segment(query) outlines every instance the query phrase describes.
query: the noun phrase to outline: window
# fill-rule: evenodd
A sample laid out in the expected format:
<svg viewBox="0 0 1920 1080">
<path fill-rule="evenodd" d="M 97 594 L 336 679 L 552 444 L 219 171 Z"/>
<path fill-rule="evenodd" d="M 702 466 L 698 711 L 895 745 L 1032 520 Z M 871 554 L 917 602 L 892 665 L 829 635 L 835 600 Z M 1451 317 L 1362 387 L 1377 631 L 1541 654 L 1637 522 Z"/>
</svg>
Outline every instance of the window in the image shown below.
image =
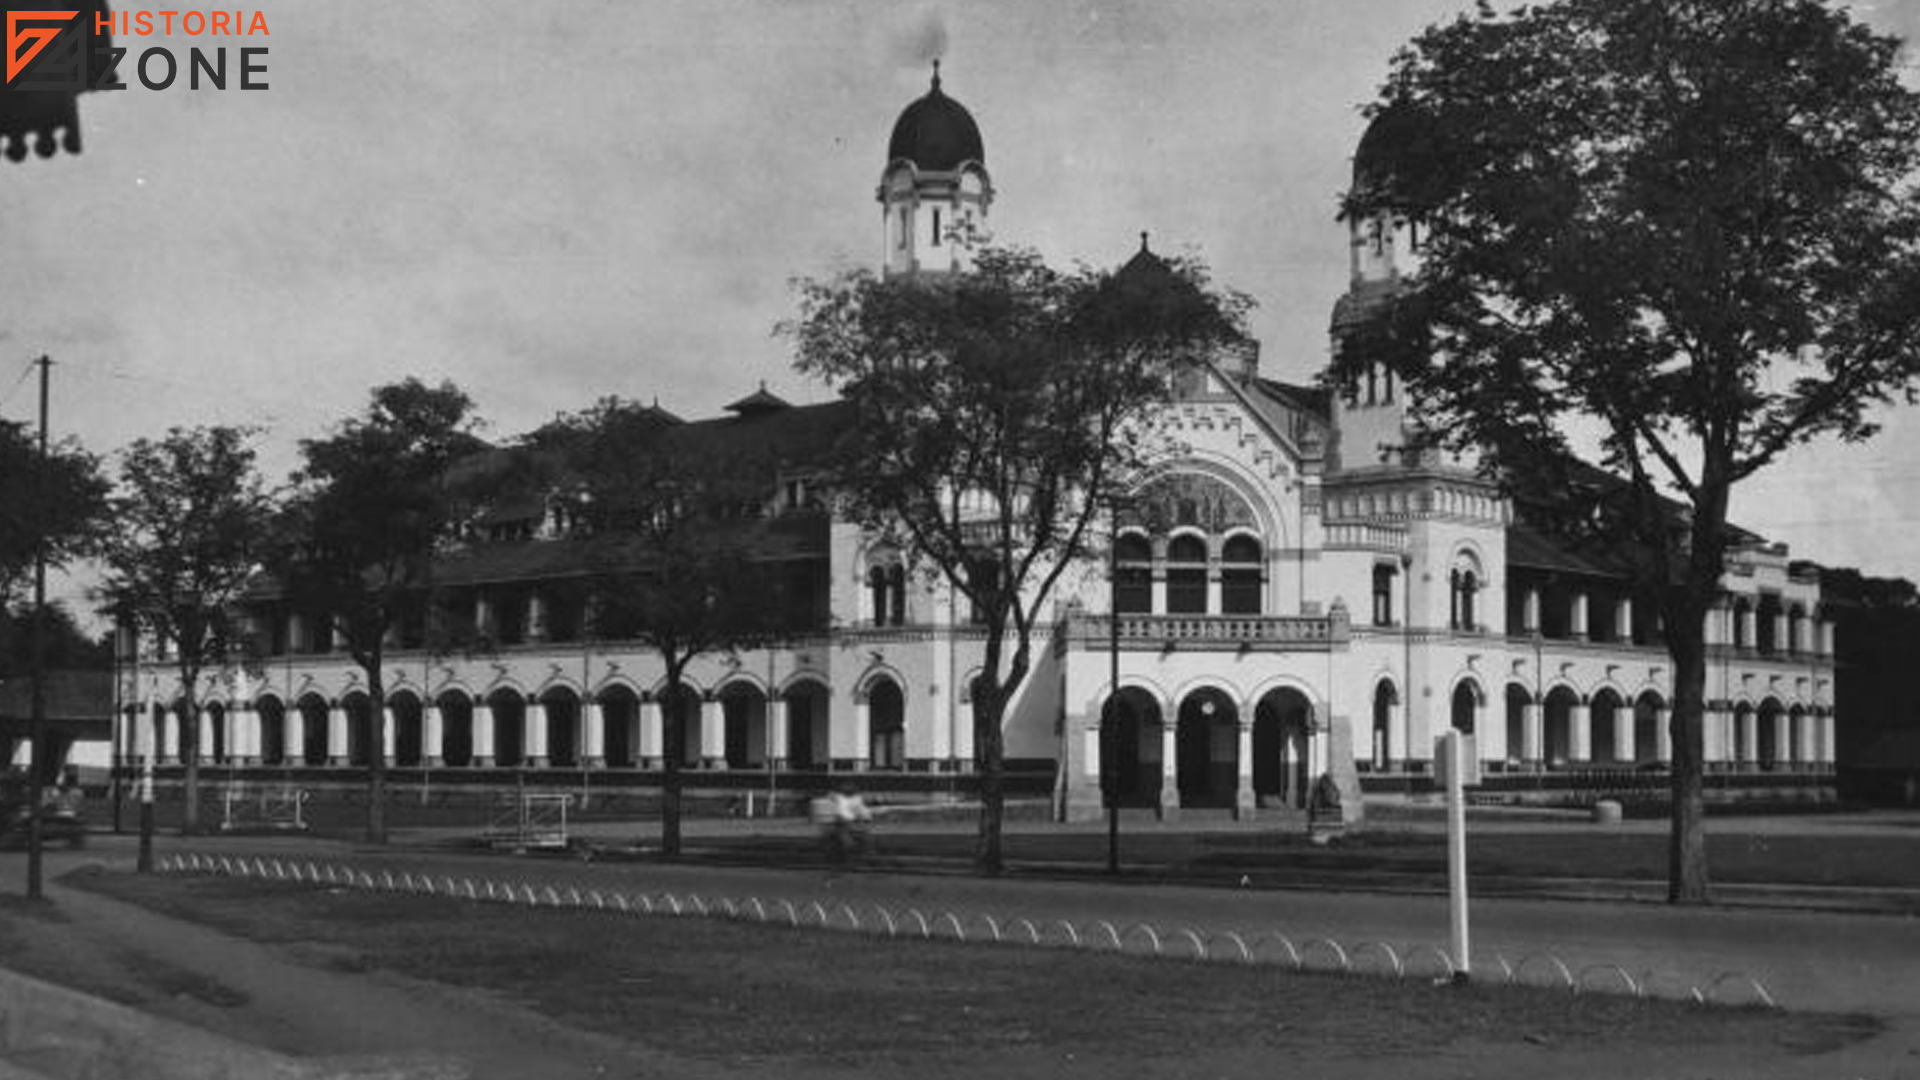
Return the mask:
<svg viewBox="0 0 1920 1080">
<path fill-rule="evenodd" d="M 1170 539 L 1167 550 L 1167 609 L 1170 614 L 1207 614 L 1207 554 L 1206 543 L 1202 538 L 1189 534 L 1183 534 Z"/>
<path fill-rule="evenodd" d="M 1263 609 L 1262 570 L 1262 547 L 1257 539 L 1244 535 L 1233 535 L 1226 540 L 1222 549 L 1222 612 L 1226 614 L 1258 615 Z"/>
<path fill-rule="evenodd" d="M 1450 591 L 1451 597 L 1450 626 L 1453 630 L 1477 630 L 1476 596 L 1480 588 L 1479 566 L 1470 553 L 1462 552 L 1456 557 L 1454 566 L 1450 574 Z"/>
<path fill-rule="evenodd" d="M 931 225 L 930 242 L 937 247 L 941 241 L 941 214 L 939 209 L 935 208 L 932 212 L 931 219 Z"/>
<path fill-rule="evenodd" d="M 1380 564 L 1374 567 L 1372 579 L 1372 621 L 1375 626 L 1386 627 L 1394 625 L 1394 608 L 1393 599 L 1396 574 L 1396 568 L 1390 565 Z"/>
<path fill-rule="evenodd" d="M 1115 554 L 1114 609 L 1119 614 L 1144 614 L 1152 611 L 1152 557 L 1150 544 L 1145 536 L 1129 532 L 1118 539 Z"/>
<path fill-rule="evenodd" d="M 873 626 L 899 626 L 905 624 L 905 603 L 906 583 L 904 563 L 896 562 L 870 564 L 867 576 L 867 585 L 870 597 L 870 616 Z"/>
</svg>

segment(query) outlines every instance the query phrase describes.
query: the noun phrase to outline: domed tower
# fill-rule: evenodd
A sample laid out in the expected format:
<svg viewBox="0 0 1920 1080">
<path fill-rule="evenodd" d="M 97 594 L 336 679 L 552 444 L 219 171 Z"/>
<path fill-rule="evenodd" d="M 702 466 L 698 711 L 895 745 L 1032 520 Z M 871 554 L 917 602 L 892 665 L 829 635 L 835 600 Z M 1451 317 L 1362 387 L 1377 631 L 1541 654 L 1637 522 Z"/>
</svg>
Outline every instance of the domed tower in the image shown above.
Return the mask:
<svg viewBox="0 0 1920 1080">
<path fill-rule="evenodd" d="M 884 273 L 941 272 L 964 268 L 971 248 L 986 238 L 985 221 L 993 194 L 979 129 L 968 110 L 943 92 L 936 60 L 929 93 L 905 107 L 894 126 L 888 146 L 888 160 L 876 195 L 883 208 Z"/>
<path fill-rule="evenodd" d="M 1374 215 L 1365 217 L 1346 216 L 1350 246 L 1350 281 L 1348 290 L 1336 301 L 1331 322 L 1332 347 L 1337 356 L 1346 352 L 1354 330 L 1418 268 L 1419 231 L 1416 225 L 1395 215 Z M 1408 462 L 1406 458 L 1407 437 L 1404 393 L 1389 369 L 1376 364 L 1357 376 L 1334 397 L 1335 438 L 1330 450 L 1329 468 L 1351 470 Z M 1352 190 L 1358 194 L 1382 182 L 1384 148 L 1421 135 L 1420 126 L 1407 109 L 1391 107 L 1376 115 L 1363 135 L 1354 154 Z"/>
</svg>

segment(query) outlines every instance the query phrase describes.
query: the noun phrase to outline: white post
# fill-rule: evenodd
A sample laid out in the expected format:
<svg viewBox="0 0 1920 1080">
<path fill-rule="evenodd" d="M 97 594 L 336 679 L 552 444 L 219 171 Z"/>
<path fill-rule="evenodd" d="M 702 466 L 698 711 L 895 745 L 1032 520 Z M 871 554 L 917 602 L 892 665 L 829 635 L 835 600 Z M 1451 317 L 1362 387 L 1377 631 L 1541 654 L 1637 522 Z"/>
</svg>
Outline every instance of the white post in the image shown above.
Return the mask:
<svg viewBox="0 0 1920 1080">
<path fill-rule="evenodd" d="M 725 718 L 723 702 L 717 697 L 709 697 L 700 702 L 700 763 L 703 768 L 717 770 L 726 768 Z"/>
<path fill-rule="evenodd" d="M 327 744 L 328 764 L 332 766 L 345 766 L 348 762 L 348 715 L 343 703 L 336 701 L 331 706 L 328 713 Z"/>
<path fill-rule="evenodd" d="M 784 766 L 789 739 L 788 730 L 788 702 L 784 697 L 776 696 L 768 701 L 768 713 L 766 757 L 770 768 L 778 769 Z"/>
<path fill-rule="evenodd" d="M 645 768 L 660 768 L 663 762 L 664 728 L 663 705 L 657 699 L 650 699 L 643 702 L 640 709 L 639 754 L 641 765 Z"/>
<path fill-rule="evenodd" d="M 1477 757 L 1472 739 L 1450 728 L 1439 738 L 1435 753 L 1442 767 L 1447 796 L 1449 911 L 1454 982 L 1466 982 L 1471 976 L 1465 822 L 1465 786 L 1470 782 L 1478 783 Z"/>
</svg>

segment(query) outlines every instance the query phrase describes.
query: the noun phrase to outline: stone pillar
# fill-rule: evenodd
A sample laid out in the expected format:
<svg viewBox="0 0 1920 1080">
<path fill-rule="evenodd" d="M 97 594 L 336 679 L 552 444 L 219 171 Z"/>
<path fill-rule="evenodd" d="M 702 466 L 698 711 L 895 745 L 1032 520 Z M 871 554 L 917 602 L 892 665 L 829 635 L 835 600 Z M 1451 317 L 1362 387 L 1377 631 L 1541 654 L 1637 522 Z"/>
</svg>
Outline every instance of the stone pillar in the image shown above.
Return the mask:
<svg viewBox="0 0 1920 1080">
<path fill-rule="evenodd" d="M 1179 810 L 1179 797 L 1177 775 L 1177 723 L 1163 721 L 1161 729 L 1162 769 L 1160 797 L 1160 813 L 1162 818 L 1177 818 Z M 1162 716 L 1166 718 L 1167 714 L 1163 709 Z"/>
<path fill-rule="evenodd" d="M 530 695 L 525 703 L 523 726 L 525 745 L 525 760 L 528 768 L 546 768 L 549 762 L 548 725 L 547 711 L 542 701 Z"/>
<path fill-rule="evenodd" d="M 1655 731 L 1655 752 L 1657 761 L 1665 763 L 1672 761 L 1672 739 L 1670 727 L 1670 713 L 1666 708 L 1660 707 L 1653 710 L 1653 719 Z M 1711 717 L 1703 716 L 1703 723 Z"/>
<path fill-rule="evenodd" d="M 1217 567 L 1210 566 L 1207 571 L 1206 586 L 1206 613 L 1211 614 L 1219 614 L 1223 611 L 1222 592 L 1222 584 Z"/>
<path fill-rule="evenodd" d="M 495 739 L 493 714 L 490 706 L 484 701 L 476 701 L 472 707 L 472 723 L 473 763 L 475 767 L 492 767 L 495 762 Z"/>
<path fill-rule="evenodd" d="M 1634 762 L 1637 757 L 1636 732 L 1635 725 L 1636 710 L 1632 705 L 1624 703 L 1614 709 L 1613 718 L 1613 740 L 1615 760 L 1619 762 Z"/>
<path fill-rule="evenodd" d="M 641 767 L 649 769 L 662 769 L 664 762 L 664 709 L 661 702 L 653 698 L 648 698 L 640 704 L 638 751 Z"/>
<path fill-rule="evenodd" d="M 1818 737 L 1817 760 L 1822 766 L 1830 768 L 1835 760 L 1835 720 L 1830 711 L 1822 711 L 1817 715 Z"/>
<path fill-rule="evenodd" d="M 1633 603 L 1631 597 L 1619 599 L 1616 607 L 1615 624 L 1615 637 L 1617 641 L 1629 643 L 1633 641 Z"/>
<path fill-rule="evenodd" d="M 160 745 L 157 763 L 161 765 L 173 765 L 180 763 L 180 737 L 178 713 L 173 707 L 161 709 Z"/>
<path fill-rule="evenodd" d="M 1749 710 L 1742 714 L 1738 714 L 1737 721 L 1739 726 L 1738 739 L 1734 756 L 1741 764 L 1750 764 L 1757 757 L 1758 743 L 1758 718 L 1756 710 Z"/>
<path fill-rule="evenodd" d="M 853 747 L 853 769 L 858 770 L 865 770 L 870 762 L 870 706 L 864 692 L 854 700 Z"/>
<path fill-rule="evenodd" d="M 1097 718 L 1093 722 L 1085 725 L 1083 729 L 1082 746 L 1082 766 L 1081 775 L 1086 783 L 1097 788 L 1101 783 L 1101 726 Z"/>
<path fill-rule="evenodd" d="M 378 752 L 382 755 L 381 760 L 382 764 L 390 765 L 395 761 L 396 753 L 397 727 L 393 710 L 389 705 L 381 708 L 382 724 L 382 743 Z"/>
<path fill-rule="evenodd" d="M 442 767 L 444 763 L 444 719 L 439 706 L 431 701 L 422 705 L 422 757 L 423 765 L 430 768 Z"/>
<path fill-rule="evenodd" d="M 1773 639 L 1775 652 L 1779 654 L 1785 654 L 1793 651 L 1792 643 L 1789 638 L 1789 622 L 1786 611 L 1782 609 L 1776 611 L 1773 617 Z"/>
<path fill-rule="evenodd" d="M 1751 605 L 1737 610 L 1737 615 L 1739 622 L 1736 640 L 1741 647 L 1749 649 L 1755 647 L 1757 640 L 1756 630 L 1757 624 L 1756 610 Z"/>
<path fill-rule="evenodd" d="M 788 722 L 788 703 L 784 697 L 775 696 L 768 699 L 766 733 L 767 743 L 765 755 L 771 769 L 784 768 L 789 741 Z"/>
<path fill-rule="evenodd" d="M 294 705 L 286 708 L 283 715 L 283 753 L 285 763 L 305 764 L 305 716 L 301 709 Z"/>
<path fill-rule="evenodd" d="M 1570 601 L 1569 631 L 1572 638 L 1576 640 L 1586 640 L 1589 636 L 1589 600 L 1585 592 L 1573 592 Z"/>
<path fill-rule="evenodd" d="M 702 699 L 700 708 L 701 740 L 701 764 L 703 768 L 718 770 L 726 769 L 725 715 L 722 701 L 717 697 L 709 695 Z"/>
<path fill-rule="evenodd" d="M 1591 761 L 1591 718 L 1590 705 L 1584 700 L 1569 706 L 1569 761 L 1576 763 L 1587 763 Z"/>
<path fill-rule="evenodd" d="M 1254 706 L 1250 705 L 1243 709 L 1238 725 L 1236 809 L 1236 820 L 1251 820 L 1255 810 L 1255 795 L 1253 785 L 1253 722 Z M 1093 746 L 1097 757 L 1097 739 Z"/>
<path fill-rule="evenodd" d="M 248 766 L 260 765 L 261 761 L 261 718 L 252 704 L 237 704 L 234 711 L 238 720 L 239 763 Z"/>
<path fill-rule="evenodd" d="M 605 723 L 603 710 L 596 698 L 582 699 L 580 711 L 582 765 L 587 768 L 600 768 L 605 766 Z"/>
<path fill-rule="evenodd" d="M 1525 590 L 1522 608 L 1522 632 L 1526 634 L 1535 634 L 1539 632 L 1541 595 L 1536 587 L 1529 587 Z"/>
<path fill-rule="evenodd" d="M 1795 763 L 1804 767 L 1815 765 L 1819 762 L 1818 745 L 1819 718 L 1810 711 L 1804 711 L 1800 714 L 1795 733 Z"/>
<path fill-rule="evenodd" d="M 970 694 L 968 701 L 957 706 L 953 714 L 953 744 L 952 757 L 961 771 L 970 771 L 974 760 L 974 747 L 973 714 Z"/>
<path fill-rule="evenodd" d="M 1397 696 L 1389 704 L 1385 751 L 1387 767 L 1392 769 L 1396 763 L 1403 763 L 1408 757 L 1408 740 L 1406 722 L 1406 707 L 1402 696 Z"/>
<path fill-rule="evenodd" d="M 1151 613 L 1158 614 L 1164 614 L 1167 610 L 1167 584 L 1164 572 L 1159 570 L 1154 570 L 1150 586 L 1151 598 Z"/>
<path fill-rule="evenodd" d="M 1790 763 L 1792 754 L 1792 733 L 1789 713 L 1784 708 L 1776 711 L 1772 719 L 1773 733 L 1773 748 L 1772 760 L 1766 764 L 1776 768 Z"/>
<path fill-rule="evenodd" d="M 327 762 L 330 766 L 341 767 L 349 764 L 348 745 L 348 719 L 346 709 L 340 701 L 334 701 L 330 707 L 328 713 L 327 746 Z"/>
<path fill-rule="evenodd" d="M 1530 701 L 1522 705 L 1522 725 L 1523 743 L 1521 756 L 1523 761 L 1532 765 L 1538 765 L 1544 761 L 1544 737 L 1543 708 L 1539 703 Z"/>
</svg>

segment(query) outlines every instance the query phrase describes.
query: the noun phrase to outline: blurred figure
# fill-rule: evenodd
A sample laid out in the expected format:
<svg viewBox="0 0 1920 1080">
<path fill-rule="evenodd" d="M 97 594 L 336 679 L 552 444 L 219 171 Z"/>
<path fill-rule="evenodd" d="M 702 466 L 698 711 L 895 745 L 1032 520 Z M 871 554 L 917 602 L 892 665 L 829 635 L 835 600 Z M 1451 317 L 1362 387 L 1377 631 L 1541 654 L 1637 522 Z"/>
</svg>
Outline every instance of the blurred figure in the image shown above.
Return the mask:
<svg viewBox="0 0 1920 1080">
<path fill-rule="evenodd" d="M 865 853 L 872 815 L 861 796 L 851 784 L 843 784 L 838 789 L 816 798 L 810 804 L 810 818 L 820 832 L 827 860 L 830 865 L 843 866 Z"/>
</svg>

